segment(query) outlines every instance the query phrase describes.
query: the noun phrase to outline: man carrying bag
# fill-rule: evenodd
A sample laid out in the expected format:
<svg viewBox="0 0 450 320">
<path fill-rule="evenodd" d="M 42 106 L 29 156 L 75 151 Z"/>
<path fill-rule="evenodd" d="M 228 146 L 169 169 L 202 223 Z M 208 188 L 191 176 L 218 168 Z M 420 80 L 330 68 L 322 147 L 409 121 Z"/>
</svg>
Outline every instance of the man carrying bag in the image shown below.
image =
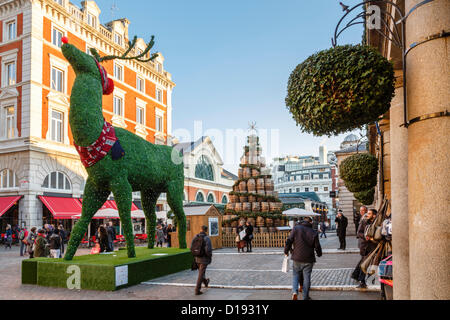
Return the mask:
<svg viewBox="0 0 450 320">
<path fill-rule="evenodd" d="M 195 290 L 195 294 L 199 295 L 203 293 L 200 291 L 202 282 L 207 288 L 209 283 L 209 279 L 205 278 L 205 274 L 207 265 L 211 263 L 212 259 L 212 244 L 210 239 L 206 233 L 208 229 L 207 226 L 202 226 L 202 231 L 193 238 L 191 245 L 191 251 L 194 257 L 196 263 L 198 267 L 198 277 Z"/>
</svg>

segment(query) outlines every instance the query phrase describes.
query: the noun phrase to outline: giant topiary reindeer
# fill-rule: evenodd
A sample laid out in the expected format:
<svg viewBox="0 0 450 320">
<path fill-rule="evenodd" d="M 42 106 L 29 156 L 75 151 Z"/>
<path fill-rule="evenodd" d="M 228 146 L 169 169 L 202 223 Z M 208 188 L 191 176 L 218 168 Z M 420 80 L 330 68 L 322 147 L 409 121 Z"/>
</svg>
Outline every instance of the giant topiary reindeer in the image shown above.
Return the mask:
<svg viewBox="0 0 450 320">
<path fill-rule="evenodd" d="M 133 57 L 127 56 L 136 44 L 135 36 L 128 48 L 122 56 L 107 56 L 101 57 L 95 49 L 91 49 L 92 57 L 68 43 L 68 38 L 63 38 L 62 53 L 75 71 L 76 77 L 71 93 L 69 119 L 75 146 L 87 171 L 88 175 L 84 193 L 81 218 L 73 229 L 64 259 L 68 261 L 72 259 L 93 216 L 102 206 L 112 191 L 116 201 L 126 240 L 128 257 L 135 257 L 134 240 L 131 218 L 132 191 L 140 191 L 143 208 L 147 220 L 148 247 L 153 249 L 156 221 L 155 206 L 161 192 L 167 192 L 167 201 L 177 218 L 179 243 L 180 248 L 186 248 L 186 221 L 183 209 L 184 167 L 181 159 L 174 159 L 172 155 L 180 156 L 171 147 L 163 145 L 155 145 L 122 128 L 115 128 L 105 121 L 102 112 L 102 94 L 111 94 L 115 85 L 107 76 L 105 69 L 100 65 L 101 61 L 116 59 L 133 59 L 143 62 L 153 60 L 157 54 L 153 54 L 149 59 L 145 57 L 153 45 L 153 36 L 143 53 Z"/>
</svg>

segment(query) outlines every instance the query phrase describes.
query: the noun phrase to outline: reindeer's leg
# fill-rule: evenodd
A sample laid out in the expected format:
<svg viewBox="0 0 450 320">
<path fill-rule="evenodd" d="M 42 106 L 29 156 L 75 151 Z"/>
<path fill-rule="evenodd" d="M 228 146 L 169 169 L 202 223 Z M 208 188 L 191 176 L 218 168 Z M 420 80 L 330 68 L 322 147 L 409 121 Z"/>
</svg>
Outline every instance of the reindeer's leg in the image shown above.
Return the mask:
<svg viewBox="0 0 450 320">
<path fill-rule="evenodd" d="M 120 219 L 122 223 L 122 228 L 125 234 L 125 238 L 127 243 L 127 249 L 128 257 L 131 258 L 135 257 L 134 237 L 132 224 L 131 217 L 132 193 L 132 188 L 127 179 L 125 178 L 120 178 L 110 182 L 110 188 L 113 193 L 119 212 Z"/>
<path fill-rule="evenodd" d="M 75 254 L 78 247 L 83 237 L 87 230 L 88 226 L 96 212 L 100 209 L 107 199 L 110 193 L 110 191 L 106 189 L 99 189 L 93 184 L 88 177 L 84 191 L 83 203 L 82 208 L 82 213 L 81 217 L 74 227 L 71 234 L 66 253 L 64 257 L 65 260 L 71 260 Z"/>
<path fill-rule="evenodd" d="M 183 208 L 183 202 L 184 180 L 180 179 L 176 180 L 170 182 L 168 186 L 167 196 L 167 200 L 169 205 L 173 211 L 176 217 L 177 221 L 179 248 L 187 248 L 186 241 L 186 221 L 185 214 Z"/>
<path fill-rule="evenodd" d="M 144 213 L 146 217 L 146 226 L 147 232 L 148 248 L 151 249 L 154 247 L 155 239 L 156 215 L 155 210 L 157 200 L 160 194 L 152 191 L 141 191 L 141 197 Z"/>
</svg>

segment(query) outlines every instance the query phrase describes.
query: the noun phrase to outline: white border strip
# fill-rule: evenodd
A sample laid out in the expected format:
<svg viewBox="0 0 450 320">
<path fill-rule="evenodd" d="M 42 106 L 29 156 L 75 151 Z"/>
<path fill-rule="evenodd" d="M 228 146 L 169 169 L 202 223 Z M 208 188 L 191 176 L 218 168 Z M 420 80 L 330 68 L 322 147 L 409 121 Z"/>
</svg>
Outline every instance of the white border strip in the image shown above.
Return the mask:
<svg viewBox="0 0 450 320">
<path fill-rule="evenodd" d="M 206 269 L 209 271 L 232 272 L 282 272 L 281 269 L 281 268 L 277 270 L 261 269 L 260 270 L 250 269 L 227 269 L 211 268 Z M 354 268 L 341 268 L 329 269 L 325 269 L 313 268 L 312 272 L 317 271 L 330 271 L 349 270 L 354 270 Z"/>
<path fill-rule="evenodd" d="M 214 252 L 213 255 L 240 255 L 244 256 L 248 254 L 249 255 L 284 255 L 284 253 L 281 249 L 280 251 L 254 251 L 249 253 L 245 252 L 241 253 L 235 252 Z M 329 253 L 338 254 L 346 254 L 359 253 L 360 251 L 361 250 L 355 248 L 351 248 L 351 249 L 342 250 L 332 249 L 323 249 L 322 252 L 324 254 L 331 254 Z"/>
</svg>

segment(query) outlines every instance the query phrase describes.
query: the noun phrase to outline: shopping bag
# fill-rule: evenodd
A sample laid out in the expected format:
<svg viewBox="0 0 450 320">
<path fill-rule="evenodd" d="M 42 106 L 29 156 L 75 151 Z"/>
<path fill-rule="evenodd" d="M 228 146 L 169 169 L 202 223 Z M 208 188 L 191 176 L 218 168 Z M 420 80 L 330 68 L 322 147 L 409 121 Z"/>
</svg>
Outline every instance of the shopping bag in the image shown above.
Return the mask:
<svg viewBox="0 0 450 320">
<path fill-rule="evenodd" d="M 246 234 L 245 230 L 243 230 L 240 232 L 239 233 L 240 240 L 243 240 L 246 235 Z"/>
<path fill-rule="evenodd" d="M 100 245 L 97 243 L 91 250 L 90 254 L 99 254 L 100 252 Z"/>
<path fill-rule="evenodd" d="M 289 272 L 289 257 L 287 256 L 285 256 L 283 260 L 282 266 L 282 270 L 281 271 L 285 273 Z"/>
</svg>

